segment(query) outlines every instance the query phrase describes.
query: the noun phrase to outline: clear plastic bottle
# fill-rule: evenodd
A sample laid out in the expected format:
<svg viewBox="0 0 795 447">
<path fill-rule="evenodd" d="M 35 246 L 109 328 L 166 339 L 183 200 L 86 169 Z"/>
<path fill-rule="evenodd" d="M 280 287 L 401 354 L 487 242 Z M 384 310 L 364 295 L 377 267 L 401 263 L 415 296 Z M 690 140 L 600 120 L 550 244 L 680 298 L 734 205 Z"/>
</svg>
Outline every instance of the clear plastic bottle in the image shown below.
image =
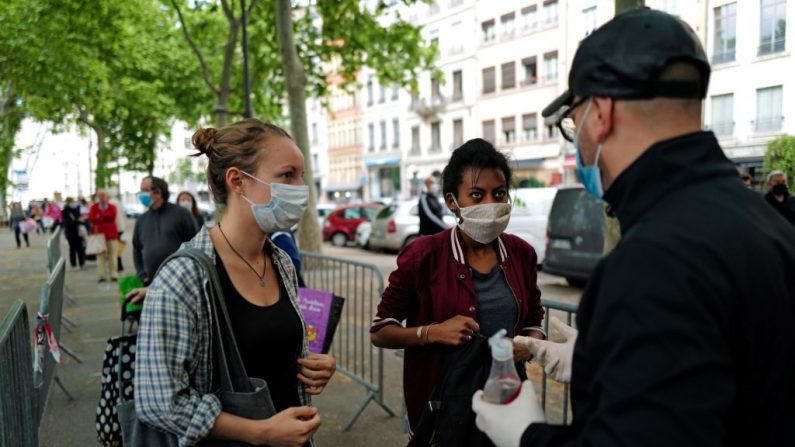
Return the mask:
<svg viewBox="0 0 795 447">
<path fill-rule="evenodd" d="M 506 404 L 511 402 L 519 393 L 521 382 L 513 361 L 513 341 L 504 337 L 507 333 L 506 329 L 502 329 L 489 338 L 489 344 L 491 348 L 492 358 L 492 364 L 490 374 L 484 388 L 484 400 L 494 404 Z"/>
</svg>

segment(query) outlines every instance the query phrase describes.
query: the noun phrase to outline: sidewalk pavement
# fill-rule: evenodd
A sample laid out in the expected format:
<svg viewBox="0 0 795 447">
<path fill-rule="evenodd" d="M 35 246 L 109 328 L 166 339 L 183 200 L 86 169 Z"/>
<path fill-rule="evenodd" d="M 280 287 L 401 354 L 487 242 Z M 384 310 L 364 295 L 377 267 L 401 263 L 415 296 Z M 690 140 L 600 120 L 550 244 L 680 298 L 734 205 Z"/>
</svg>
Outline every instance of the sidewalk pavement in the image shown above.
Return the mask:
<svg viewBox="0 0 795 447">
<path fill-rule="evenodd" d="M 62 251 L 67 263 L 66 290 L 76 301 L 75 305 L 64 304 L 64 314 L 79 324 L 76 328 L 62 327 L 61 341 L 83 360 L 82 365 L 64 354 L 58 373 L 65 387 L 76 399 L 71 402 L 57 386 L 53 386 L 40 433 L 40 445 L 49 447 L 98 445 L 95 428 L 96 407 L 99 396 L 102 359 L 108 338 L 118 335 L 120 328 L 116 283 L 98 284 L 95 262 L 87 262 L 85 270 L 73 270 L 68 264 L 68 245 L 62 240 Z M 315 437 L 317 446 L 403 446 L 406 442 L 400 417 L 402 407 L 401 384 L 402 362 L 389 349 L 385 353 L 385 397 L 387 404 L 398 416 L 390 418 L 376 403 L 371 403 L 348 433 L 341 430 L 365 396 L 364 388 L 338 372 L 321 397 L 315 397 L 314 402 L 320 411 L 323 424 Z M 15 300 L 21 298 L 26 302 L 33 330 L 41 287 L 46 278 L 46 236 L 31 234 L 31 248 L 16 249 L 13 233 L 7 229 L 0 230 L 0 319 L 4 316 Z M 124 274 L 135 274 L 129 243 L 123 256 L 125 269 Z M 129 242 L 132 234 L 131 222 L 123 239 Z"/>
</svg>

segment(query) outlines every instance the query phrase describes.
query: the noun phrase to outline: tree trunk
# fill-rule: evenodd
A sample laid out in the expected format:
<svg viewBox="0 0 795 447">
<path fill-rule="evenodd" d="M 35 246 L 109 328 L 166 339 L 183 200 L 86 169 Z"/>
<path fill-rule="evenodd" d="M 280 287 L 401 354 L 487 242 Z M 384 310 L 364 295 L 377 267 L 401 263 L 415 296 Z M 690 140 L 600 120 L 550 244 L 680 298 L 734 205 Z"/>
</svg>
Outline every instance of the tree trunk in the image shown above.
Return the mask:
<svg viewBox="0 0 795 447">
<path fill-rule="evenodd" d="M 298 238 L 301 249 L 320 253 L 322 240 L 317 218 L 316 203 L 316 194 L 306 115 L 305 96 L 307 81 L 305 70 L 298 54 L 293 35 L 291 0 L 275 0 L 276 10 L 276 26 L 284 73 L 287 89 L 292 135 L 296 144 L 304 154 L 304 180 L 309 188 L 309 199 L 306 211 L 299 225 Z"/>
</svg>

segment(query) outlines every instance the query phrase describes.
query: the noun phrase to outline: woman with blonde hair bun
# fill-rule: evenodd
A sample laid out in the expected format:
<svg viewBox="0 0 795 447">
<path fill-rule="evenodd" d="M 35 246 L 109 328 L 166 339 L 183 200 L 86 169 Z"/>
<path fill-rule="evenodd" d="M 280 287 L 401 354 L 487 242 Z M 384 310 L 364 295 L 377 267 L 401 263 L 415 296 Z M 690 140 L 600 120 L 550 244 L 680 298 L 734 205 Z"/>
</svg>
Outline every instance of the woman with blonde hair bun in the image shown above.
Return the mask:
<svg viewBox="0 0 795 447">
<path fill-rule="evenodd" d="M 173 259 L 163 265 L 149 288 L 139 330 L 135 379 L 135 407 L 140 420 L 154 427 L 177 435 L 180 445 L 193 445 L 205 438 L 240 441 L 255 445 L 284 446 L 306 446 L 321 423 L 318 409 L 311 407 L 310 396 L 320 394 L 335 371 L 335 361 L 331 356 L 308 353 L 303 318 L 297 304 L 297 278 L 290 258 L 270 241 L 267 234 L 291 228 L 302 216 L 308 197 L 308 189 L 303 183 L 304 157 L 289 134 L 277 126 L 254 119 L 247 119 L 224 127 L 199 129 L 193 136 L 193 145 L 208 159 L 207 176 L 209 187 L 216 203 L 224 205 L 218 224 L 211 229 L 203 227 L 197 236 L 182 247 L 199 249 L 212 259 L 219 276 L 235 339 L 248 376 L 265 379 L 276 413 L 264 420 L 247 419 L 224 411 L 214 392 L 218 387 L 211 345 L 212 335 L 207 292 L 208 276 L 194 261 L 183 257 Z"/>
</svg>

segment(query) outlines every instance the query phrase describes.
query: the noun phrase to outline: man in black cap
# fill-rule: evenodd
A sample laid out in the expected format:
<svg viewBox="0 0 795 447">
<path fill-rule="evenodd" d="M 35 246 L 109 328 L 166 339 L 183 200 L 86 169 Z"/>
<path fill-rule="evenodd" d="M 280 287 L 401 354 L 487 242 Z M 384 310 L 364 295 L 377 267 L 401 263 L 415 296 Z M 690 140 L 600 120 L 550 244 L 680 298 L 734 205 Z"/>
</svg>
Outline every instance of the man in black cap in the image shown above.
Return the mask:
<svg viewBox="0 0 795 447">
<path fill-rule="evenodd" d="M 671 15 L 643 8 L 621 14 L 585 39 L 576 53 L 569 77 L 569 90 L 543 111 L 544 116 L 558 115 L 562 132 L 576 147 L 581 180 L 589 191 L 604 198 L 621 223 L 622 241 L 596 268 L 580 302 L 576 330 L 553 320 L 568 342 L 514 340 L 528 346 L 552 377 L 571 384 L 573 423 L 569 426 L 547 425 L 530 382 L 525 382 L 519 396 L 507 406 L 485 403 L 480 392 L 472 398 L 478 426 L 500 447 L 581 445 L 601 446 L 795 446 L 795 231 L 757 194 L 743 186 L 712 133 L 701 131 L 701 106 L 707 90 L 710 69 L 702 47 L 689 26 Z"/>
</svg>

